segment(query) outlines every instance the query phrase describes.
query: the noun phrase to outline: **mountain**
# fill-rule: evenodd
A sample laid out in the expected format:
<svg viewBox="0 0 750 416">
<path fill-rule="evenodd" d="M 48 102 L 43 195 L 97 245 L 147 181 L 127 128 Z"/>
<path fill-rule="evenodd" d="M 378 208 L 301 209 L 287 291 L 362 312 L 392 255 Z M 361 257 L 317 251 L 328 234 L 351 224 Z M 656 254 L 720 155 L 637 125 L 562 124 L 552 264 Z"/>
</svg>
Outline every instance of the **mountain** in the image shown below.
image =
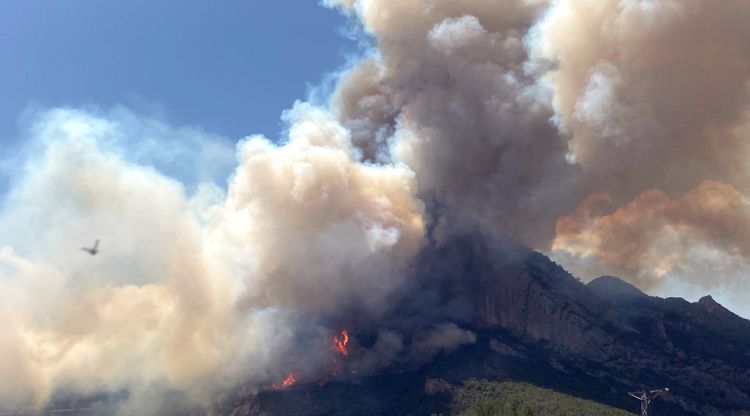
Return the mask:
<svg viewBox="0 0 750 416">
<path fill-rule="evenodd" d="M 649 297 L 636 287 L 614 276 L 601 276 L 588 283 L 587 287 L 596 293 L 600 297 L 605 300 L 614 303 L 618 303 L 631 301 L 635 299 L 641 299 Z"/>
<path fill-rule="evenodd" d="M 747 415 L 750 408 L 750 323 L 707 297 L 693 303 L 677 298 L 651 297 L 618 278 L 607 275 L 585 285 L 548 258 L 505 239 L 475 233 L 427 246 L 417 263 L 414 280 L 391 315 L 376 323 L 404 332 L 431 322 L 449 321 L 475 334 L 476 341 L 451 352 L 441 352 L 426 362 L 399 360 L 369 375 L 344 377 L 322 384 L 296 386 L 287 390 L 243 393 L 240 388 L 214 409 L 215 414 L 239 415 L 413 415 L 454 414 L 455 390 L 472 379 L 517 380 L 632 411 L 639 410 L 639 403 L 628 396 L 627 392 L 668 386 L 674 394 L 653 401 L 658 415 Z M 366 336 L 367 329 L 351 331 L 354 338 Z"/>
</svg>

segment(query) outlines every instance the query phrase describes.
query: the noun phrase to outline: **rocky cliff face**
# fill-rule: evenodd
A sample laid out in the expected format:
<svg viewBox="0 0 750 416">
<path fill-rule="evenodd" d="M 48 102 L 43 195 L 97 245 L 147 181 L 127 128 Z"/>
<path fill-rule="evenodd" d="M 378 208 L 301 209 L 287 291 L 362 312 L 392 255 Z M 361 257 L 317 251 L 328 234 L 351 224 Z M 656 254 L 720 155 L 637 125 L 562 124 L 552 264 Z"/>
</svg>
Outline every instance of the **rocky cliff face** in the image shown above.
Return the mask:
<svg viewBox="0 0 750 416">
<path fill-rule="evenodd" d="M 607 329 L 613 327 L 625 330 L 625 326 L 618 319 L 616 312 L 587 288 L 538 254 L 534 254 L 522 264 L 511 264 L 497 271 L 495 275 L 484 277 L 483 291 L 478 294 L 477 304 L 478 312 L 476 324 L 485 327 L 501 327 L 523 339 L 533 341 L 546 341 L 560 349 L 583 354 L 592 358 L 604 359 L 609 355 L 608 348 L 615 341 Z"/>
<path fill-rule="evenodd" d="M 503 330 L 526 346 L 543 346 L 549 355 L 543 358 L 564 379 L 575 373 L 581 374 L 583 388 L 574 392 L 586 396 L 589 382 L 611 386 L 613 398 L 603 394 L 598 399 L 625 406 L 629 403 L 613 396 L 618 394 L 627 398 L 625 390 L 670 386 L 675 392 L 667 399 L 661 414 L 732 415 L 750 407 L 750 321 L 740 318 L 707 296 L 694 304 L 675 298 L 662 299 L 648 296 L 633 286 L 615 277 L 602 277 L 584 285 L 544 255 L 516 247 L 512 241 L 472 237 L 443 244 L 433 257 L 439 260 L 426 274 L 441 281 L 452 279 L 472 288 L 473 315 L 468 325 L 479 331 Z"/>
<path fill-rule="evenodd" d="M 508 264 L 481 277 L 483 290 L 477 296 L 477 325 L 488 327 L 500 327 L 526 342 L 547 344 L 558 361 L 573 363 L 573 368 L 586 372 L 598 372 L 605 384 L 609 378 L 637 388 L 671 387 L 675 392 L 668 400 L 674 414 L 729 415 L 750 407 L 750 321 L 740 318 L 707 296 L 692 304 L 681 299 L 664 299 L 647 296 L 634 287 L 614 277 L 601 277 L 585 286 L 541 254 L 531 253 L 519 262 Z"/>
<path fill-rule="evenodd" d="M 416 282 L 404 296 L 403 304 L 389 319 L 393 322 L 440 322 L 449 320 L 477 334 L 477 342 L 420 366 L 407 363 L 394 364 L 373 376 L 315 386 L 300 387 L 295 391 L 269 393 L 243 399 L 238 403 L 251 414 L 331 414 L 357 414 L 335 404 L 338 399 L 351 404 L 355 390 L 360 400 L 366 400 L 366 414 L 425 414 L 447 412 L 450 399 L 443 393 L 467 378 L 519 379 L 635 411 L 639 405 L 626 392 L 646 388 L 669 387 L 674 393 L 654 403 L 659 415 L 740 415 L 750 407 L 750 322 L 731 313 L 709 297 L 690 303 L 681 299 L 650 297 L 616 277 L 603 277 L 585 285 L 544 256 L 518 246 L 506 239 L 494 240 L 474 235 L 428 247 L 419 262 Z M 279 403 L 303 403 L 291 410 Z M 432 388 L 435 382 L 425 384 L 427 380 L 440 380 L 441 389 Z"/>
</svg>

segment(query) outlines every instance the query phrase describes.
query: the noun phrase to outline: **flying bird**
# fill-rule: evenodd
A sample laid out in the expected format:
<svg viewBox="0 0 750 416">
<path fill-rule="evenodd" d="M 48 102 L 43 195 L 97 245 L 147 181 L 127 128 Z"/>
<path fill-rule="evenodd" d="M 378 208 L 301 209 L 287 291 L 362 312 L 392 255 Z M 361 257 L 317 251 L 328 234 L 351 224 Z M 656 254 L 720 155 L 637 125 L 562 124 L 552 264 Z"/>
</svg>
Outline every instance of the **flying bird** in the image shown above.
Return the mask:
<svg viewBox="0 0 750 416">
<path fill-rule="evenodd" d="M 93 256 L 97 254 L 99 252 L 98 248 L 99 244 L 99 240 L 97 239 L 94 244 L 93 247 L 89 248 L 90 247 L 82 247 L 81 250 L 85 251 L 91 255 Z"/>
</svg>

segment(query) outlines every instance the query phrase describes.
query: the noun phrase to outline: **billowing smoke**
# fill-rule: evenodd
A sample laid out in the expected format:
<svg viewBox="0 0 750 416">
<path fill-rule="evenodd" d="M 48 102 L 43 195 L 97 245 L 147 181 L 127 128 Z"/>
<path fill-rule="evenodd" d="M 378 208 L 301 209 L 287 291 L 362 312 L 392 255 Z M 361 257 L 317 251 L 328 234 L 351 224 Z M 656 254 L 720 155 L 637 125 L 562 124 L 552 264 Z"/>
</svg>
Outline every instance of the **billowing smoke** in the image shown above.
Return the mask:
<svg viewBox="0 0 750 416">
<path fill-rule="evenodd" d="M 718 7 L 709 1 L 583 1 L 556 1 L 534 29 L 530 39 L 535 60 L 541 66 L 546 60 L 552 68 L 543 77 L 554 92 L 555 120 L 568 141 L 570 159 L 587 173 L 595 183 L 592 194 L 574 213 L 558 221 L 554 248 L 559 259 L 588 278 L 600 272 L 617 273 L 647 289 L 658 285 L 665 278 L 719 291 L 724 287 L 747 288 L 741 272 L 749 270 L 744 241 L 748 238 L 746 196 L 748 191 L 747 146 L 750 61 L 750 29 L 741 21 L 750 16 L 750 4 L 742 1 L 725 1 Z"/>
<path fill-rule="evenodd" d="M 670 193 L 684 193 L 706 179 L 735 183 L 747 190 L 747 170 L 745 164 L 748 106 L 748 75 L 750 56 L 747 52 L 750 29 L 741 21 L 750 15 L 750 4 L 739 0 L 724 1 L 719 8 L 707 1 L 572 1 L 557 1 L 535 29 L 533 40 L 534 55 L 537 59 L 550 61 L 555 67 L 544 76 L 553 89 L 556 120 L 568 138 L 571 158 L 588 172 L 596 175 L 605 191 L 621 198 L 631 198 L 652 186 Z"/>
<path fill-rule="evenodd" d="M 416 172 L 421 196 L 436 208 L 431 213 L 440 233 L 448 233 L 480 222 L 490 230 L 509 234 L 527 244 L 540 245 L 552 238 L 554 230 L 549 226 L 557 218 L 573 209 L 584 194 L 577 168 L 565 161 L 565 143 L 549 120 L 553 115 L 548 89 L 539 83 L 529 56 L 526 40 L 530 28 L 544 11 L 544 2 L 536 1 L 402 1 L 358 1 L 354 9 L 378 43 L 378 56 L 364 61 L 343 77 L 332 99 L 332 109 L 355 136 L 375 139 L 355 141 L 365 157 L 374 160 L 395 159 L 404 162 Z"/>
<path fill-rule="evenodd" d="M 225 197 L 217 186 L 203 182 L 190 199 L 182 185 L 152 169 L 130 162 L 118 149 L 119 125 L 83 112 L 60 110 L 41 115 L 29 139 L 44 150 L 28 160 L 0 215 L 3 248 L 0 252 L 0 322 L 4 335 L 0 345 L 0 368 L 9 375 L 0 385 L 3 403 L 42 405 L 56 394 L 129 391 L 129 409 L 139 406 L 139 390 L 183 391 L 199 403 L 240 381 L 271 384 L 293 368 L 301 378 L 316 376 L 329 353 L 330 331 L 323 322 L 357 305 L 363 314 L 378 315 L 398 287 L 410 259 L 417 253 L 423 235 L 422 204 L 414 198 L 415 174 L 403 166 L 368 165 L 357 162 L 346 131 L 326 112 L 301 104 L 287 114 L 290 127 L 288 142 L 278 147 L 261 137 L 248 138 L 238 146 L 238 167 L 229 182 Z M 77 250 L 101 237 L 101 253 L 94 258 Z"/>
<path fill-rule="evenodd" d="M 731 267 L 750 263 L 750 247 L 747 237 L 750 233 L 750 202 L 732 186 L 720 182 L 706 181 L 679 198 L 671 198 L 661 190 L 655 189 L 646 191 L 624 206 L 611 213 L 595 215 L 597 204 L 610 205 L 612 201 L 606 194 L 593 194 L 572 214 L 558 220 L 553 249 L 568 253 L 584 261 L 593 256 L 599 261 L 599 272 L 608 271 L 631 277 L 640 287 L 649 288 L 659 279 L 670 273 L 679 273 L 687 279 L 698 279 L 694 283 L 712 288 L 719 287 L 735 277 Z M 578 266 L 573 259 L 569 259 L 570 266 Z"/>
<path fill-rule="evenodd" d="M 257 388 L 316 380 L 347 367 L 364 374 L 399 359 L 416 361 L 475 342 L 475 334 L 460 327 L 468 306 L 458 298 L 418 317 L 429 299 L 402 299 L 429 287 L 424 261 L 439 258 L 439 245 L 477 229 L 546 251 L 586 278 L 615 272 L 647 289 L 666 278 L 717 291 L 743 286 L 750 253 L 750 216 L 746 137 L 749 133 L 750 4 L 743 0 L 555 0 L 329 0 L 324 3 L 356 17 L 377 48 L 340 76 L 327 109 L 300 102 L 285 114 L 289 134 L 281 144 L 257 136 L 242 140 L 235 151 L 221 139 L 195 129 L 176 129 L 120 109 L 103 114 L 64 109 L 42 112 L 28 131 L 27 146 L 0 167 L 14 174 L 0 214 L 0 374 L 0 404 L 36 407 L 65 394 L 123 395 L 122 413 L 164 414 L 152 398 L 159 394 L 199 404 L 210 402 L 216 393 L 243 381 Z M 101 254 L 91 257 L 76 248 L 101 238 Z M 451 283 L 459 286 L 461 266 L 447 264 Z M 404 303 L 412 306 L 401 324 L 392 323 Z M 350 324 L 366 326 L 361 338 L 344 331 Z"/>
<path fill-rule="evenodd" d="M 229 255 L 249 261 L 239 264 L 253 280 L 248 282 L 245 303 L 252 307 L 266 304 L 333 314 L 345 306 L 356 306 L 374 312 L 382 310 L 382 303 L 403 278 L 403 269 L 419 249 L 424 231 L 421 202 L 415 198 L 416 184 L 414 173 L 402 165 L 371 165 L 360 163 L 355 157 L 348 133 L 328 113 L 300 104 L 288 114 L 292 125 L 287 143 L 279 147 L 260 137 L 250 138 L 239 145 L 239 166 L 230 182 L 228 196 L 216 227 L 236 249 Z"/>
<path fill-rule="evenodd" d="M 745 285 L 740 277 L 748 264 L 738 245 L 745 236 L 743 199 L 748 191 L 747 156 L 750 29 L 742 23 L 750 14 L 750 4 L 737 0 L 716 5 L 708 1 L 578 0 L 536 1 L 373 1 L 337 2 L 360 18 L 378 42 L 378 54 L 344 76 L 332 101 L 333 110 L 354 135 L 374 139 L 355 141 L 367 158 L 388 160 L 387 156 L 405 162 L 416 172 L 420 195 L 426 201 L 435 236 L 451 235 L 458 228 L 479 224 L 483 229 L 507 234 L 535 248 L 545 250 L 586 278 L 617 273 L 646 289 L 658 286 L 666 277 L 689 285 L 717 290 Z M 671 208 L 652 217 L 640 214 L 663 209 L 647 206 L 657 194 L 671 201 Z M 734 215 L 723 217 L 728 211 L 705 202 L 722 200 Z"/>
</svg>

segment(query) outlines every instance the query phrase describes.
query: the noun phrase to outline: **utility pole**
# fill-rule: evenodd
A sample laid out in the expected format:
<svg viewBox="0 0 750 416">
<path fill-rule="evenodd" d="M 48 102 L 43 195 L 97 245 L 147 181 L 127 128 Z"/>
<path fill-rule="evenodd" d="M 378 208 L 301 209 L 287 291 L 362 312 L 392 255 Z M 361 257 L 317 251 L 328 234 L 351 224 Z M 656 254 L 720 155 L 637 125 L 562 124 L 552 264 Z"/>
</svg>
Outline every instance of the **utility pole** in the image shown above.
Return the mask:
<svg viewBox="0 0 750 416">
<path fill-rule="evenodd" d="M 669 388 L 662 388 L 664 389 L 659 389 L 648 391 L 630 392 L 629 395 L 641 401 L 641 416 L 649 416 L 649 407 L 652 400 L 661 395 L 670 393 Z"/>
</svg>

